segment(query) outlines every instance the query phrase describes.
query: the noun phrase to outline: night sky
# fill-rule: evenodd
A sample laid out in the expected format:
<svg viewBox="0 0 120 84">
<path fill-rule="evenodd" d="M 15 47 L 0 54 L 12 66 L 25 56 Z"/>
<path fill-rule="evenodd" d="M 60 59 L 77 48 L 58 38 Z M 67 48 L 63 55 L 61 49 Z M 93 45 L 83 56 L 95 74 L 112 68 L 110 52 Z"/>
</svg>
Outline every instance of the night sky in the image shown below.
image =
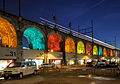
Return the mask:
<svg viewBox="0 0 120 84">
<path fill-rule="evenodd" d="M 68 27 L 68 24 L 71 20 L 72 24 L 72 28 L 73 30 L 77 30 L 79 24 L 80 28 L 85 28 L 90 26 L 91 20 L 92 18 L 94 22 L 94 37 L 103 41 L 113 41 L 116 34 L 117 38 L 117 47 L 119 47 L 120 49 L 120 34 L 119 36 L 120 28 L 120 0 L 21 0 L 22 2 L 22 15 L 24 18 L 39 22 L 40 21 L 39 17 L 40 17 L 53 21 L 52 14 L 55 14 L 58 20 L 58 23 L 63 26 Z M 18 15 L 18 1 L 20 0 L 6 0 L 6 11 L 10 13 Z M 2 11 L 2 0 L 0 0 L 0 8 Z"/>
</svg>

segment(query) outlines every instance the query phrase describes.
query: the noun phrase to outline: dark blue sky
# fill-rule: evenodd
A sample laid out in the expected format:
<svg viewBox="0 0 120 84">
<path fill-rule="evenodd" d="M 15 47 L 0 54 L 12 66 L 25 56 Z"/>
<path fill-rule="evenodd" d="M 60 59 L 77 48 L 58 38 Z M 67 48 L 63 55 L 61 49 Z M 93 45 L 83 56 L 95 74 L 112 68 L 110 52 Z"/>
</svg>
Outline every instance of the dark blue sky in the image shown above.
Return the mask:
<svg viewBox="0 0 120 84">
<path fill-rule="evenodd" d="M 80 25 L 81 28 L 88 27 L 87 25 L 90 25 L 90 22 L 92 18 L 94 22 L 94 37 L 99 39 L 103 41 L 110 41 L 114 40 L 114 36 L 117 35 L 117 46 L 120 47 L 120 34 L 119 36 L 120 28 L 120 0 L 21 0 L 22 2 L 22 16 L 25 18 L 39 22 L 39 17 L 42 17 L 51 21 L 53 21 L 52 16 L 52 14 L 55 14 L 57 17 L 59 25 L 60 24 L 66 27 L 68 27 L 68 24 L 70 20 L 72 23 L 72 29 L 77 30 L 77 26 Z M 14 14 L 18 15 L 18 0 L 6 0 L 6 11 Z M 2 0 L 0 0 L 0 9 L 2 9 Z"/>
</svg>

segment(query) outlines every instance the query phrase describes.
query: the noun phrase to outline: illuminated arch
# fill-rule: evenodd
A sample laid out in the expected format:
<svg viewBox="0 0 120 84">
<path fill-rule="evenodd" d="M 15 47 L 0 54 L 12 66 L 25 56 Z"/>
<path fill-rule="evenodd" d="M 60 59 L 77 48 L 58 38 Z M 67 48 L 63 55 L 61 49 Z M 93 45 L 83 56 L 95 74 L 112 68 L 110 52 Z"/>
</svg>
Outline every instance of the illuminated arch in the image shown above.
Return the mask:
<svg viewBox="0 0 120 84">
<path fill-rule="evenodd" d="M 115 56 L 115 50 L 113 50 L 113 56 Z"/>
<path fill-rule="evenodd" d="M 113 51 L 111 49 L 110 54 L 110 56 L 113 56 Z"/>
<path fill-rule="evenodd" d="M 2 39 L 0 35 L 0 48 L 2 44 Z"/>
<path fill-rule="evenodd" d="M 29 44 L 25 44 L 25 41 L 23 41 L 23 45 L 25 46 L 29 46 L 29 48 L 37 50 L 44 50 L 45 48 L 45 44 L 44 46 L 45 42 L 44 44 L 44 39 L 43 35 L 38 29 L 31 27 L 27 29 L 26 29 L 23 34 L 24 37 L 23 38 L 25 37 L 27 39 L 28 43 Z"/>
<path fill-rule="evenodd" d="M 118 52 L 116 50 L 116 55 L 114 56 L 118 56 Z"/>
<path fill-rule="evenodd" d="M 75 53 L 75 44 L 72 38 L 67 38 L 65 42 L 65 52 L 68 53 Z"/>
<path fill-rule="evenodd" d="M 107 52 L 105 47 L 103 50 L 103 56 L 107 56 Z"/>
<path fill-rule="evenodd" d="M 96 45 L 94 45 L 93 50 L 93 55 L 98 55 L 98 49 Z"/>
<path fill-rule="evenodd" d="M 81 41 L 79 41 L 77 45 L 77 53 L 80 54 L 85 54 L 85 47 L 83 42 Z"/>
<path fill-rule="evenodd" d="M 89 42 L 88 44 L 87 42 L 86 49 L 86 54 L 88 55 L 92 55 L 92 47 Z"/>
<path fill-rule="evenodd" d="M 107 51 L 107 56 L 110 56 L 110 52 L 108 48 Z"/>
<path fill-rule="evenodd" d="M 50 35 L 48 41 L 48 49 L 50 50 L 57 51 L 61 52 L 62 50 L 62 40 L 60 36 L 58 34 L 54 33 Z"/>
<path fill-rule="evenodd" d="M 0 17 L 0 33 L 2 45 L 5 47 L 8 45 L 8 47 L 12 47 L 13 48 L 17 47 L 17 35 L 15 29 L 11 23 L 4 19 Z"/>
<path fill-rule="evenodd" d="M 117 54 L 118 54 L 117 56 L 119 57 L 119 56 L 119 50 Z"/>
<path fill-rule="evenodd" d="M 103 52 L 102 47 L 99 47 L 99 56 L 102 56 L 103 54 Z"/>
</svg>

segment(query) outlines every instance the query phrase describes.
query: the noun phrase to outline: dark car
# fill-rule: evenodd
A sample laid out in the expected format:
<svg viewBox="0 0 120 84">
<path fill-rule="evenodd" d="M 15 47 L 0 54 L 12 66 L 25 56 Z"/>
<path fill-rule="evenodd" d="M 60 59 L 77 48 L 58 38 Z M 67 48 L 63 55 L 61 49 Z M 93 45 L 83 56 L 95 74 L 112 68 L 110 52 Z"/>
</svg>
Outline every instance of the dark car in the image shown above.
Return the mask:
<svg viewBox="0 0 120 84">
<path fill-rule="evenodd" d="M 111 62 L 110 61 L 109 66 L 113 68 L 118 67 L 118 64 L 115 62 Z"/>
</svg>

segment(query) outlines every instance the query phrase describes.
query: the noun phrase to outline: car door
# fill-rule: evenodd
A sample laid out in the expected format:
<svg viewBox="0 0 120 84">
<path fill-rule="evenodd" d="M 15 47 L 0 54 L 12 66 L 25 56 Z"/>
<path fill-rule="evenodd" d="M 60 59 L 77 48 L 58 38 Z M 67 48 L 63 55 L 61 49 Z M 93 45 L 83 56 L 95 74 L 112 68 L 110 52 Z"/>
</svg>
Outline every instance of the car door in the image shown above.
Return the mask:
<svg viewBox="0 0 120 84">
<path fill-rule="evenodd" d="M 22 67 L 21 72 L 24 74 L 22 75 L 27 75 L 28 73 L 28 67 L 26 63 L 23 63 L 21 69 Z"/>
<path fill-rule="evenodd" d="M 27 62 L 28 70 L 28 74 L 32 74 L 33 73 L 32 66 L 31 62 Z"/>
</svg>

